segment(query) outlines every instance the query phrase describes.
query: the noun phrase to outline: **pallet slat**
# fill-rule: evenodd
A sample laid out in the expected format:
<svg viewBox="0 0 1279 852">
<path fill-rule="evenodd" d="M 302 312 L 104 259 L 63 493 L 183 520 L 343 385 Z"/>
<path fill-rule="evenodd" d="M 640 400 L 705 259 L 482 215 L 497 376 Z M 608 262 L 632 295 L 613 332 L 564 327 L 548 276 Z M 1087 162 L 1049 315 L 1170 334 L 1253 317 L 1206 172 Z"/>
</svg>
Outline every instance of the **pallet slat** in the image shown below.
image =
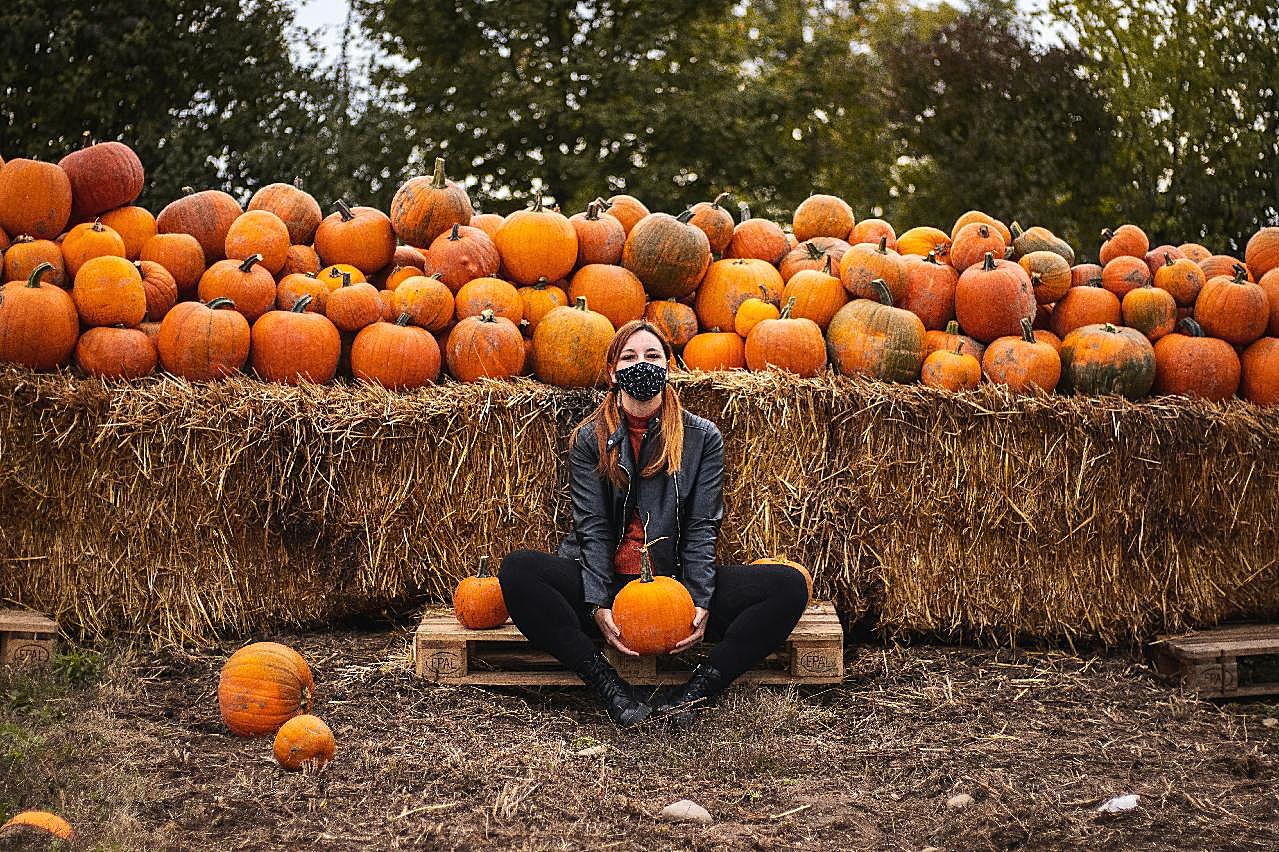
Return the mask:
<svg viewBox="0 0 1279 852">
<path fill-rule="evenodd" d="M 57 622 L 40 614 L 22 610 L 0 609 L 0 664 L 45 666 L 51 662 L 59 629 Z"/>
<path fill-rule="evenodd" d="M 468 630 L 460 625 L 449 610 L 426 611 L 413 640 L 417 675 L 435 683 L 470 684 L 489 686 L 535 686 L 582 685 L 576 675 L 563 669 L 552 656 L 527 646 L 527 638 L 511 623 L 489 630 Z M 810 606 L 780 652 L 770 655 L 759 667 L 739 678 L 746 683 L 788 684 L 840 682 L 843 676 L 843 632 L 833 606 L 825 603 Z M 691 668 L 679 657 L 656 657 L 628 658 L 605 646 L 604 651 L 624 678 L 637 686 L 683 683 Z"/>
<path fill-rule="evenodd" d="M 1279 625 L 1248 624 L 1232 626 L 1181 636 L 1161 637 L 1151 646 L 1157 671 L 1169 677 L 1186 689 L 1198 692 L 1201 696 L 1218 698 L 1263 695 L 1279 693 L 1279 683 L 1239 682 L 1239 660 L 1257 657 L 1279 657 Z"/>
</svg>

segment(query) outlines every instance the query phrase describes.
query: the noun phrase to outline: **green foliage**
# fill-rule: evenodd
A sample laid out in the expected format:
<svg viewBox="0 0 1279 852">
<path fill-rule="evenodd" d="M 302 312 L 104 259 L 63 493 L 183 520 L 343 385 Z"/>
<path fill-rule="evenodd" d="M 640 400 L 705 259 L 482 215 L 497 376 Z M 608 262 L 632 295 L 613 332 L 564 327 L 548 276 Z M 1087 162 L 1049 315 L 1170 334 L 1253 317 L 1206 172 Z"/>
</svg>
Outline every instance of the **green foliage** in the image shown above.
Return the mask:
<svg viewBox="0 0 1279 852">
<path fill-rule="evenodd" d="M 894 95 L 888 108 L 900 141 L 900 159 L 895 170 L 896 201 L 892 208 L 893 221 L 901 228 L 930 223 L 946 228 L 966 210 L 977 208 L 1010 222 L 1018 220 L 1026 227 L 1041 223 L 1080 248 L 1093 246 L 1107 220 L 1104 210 L 1110 190 L 1106 164 L 1114 125 L 1105 103 L 1075 72 L 1082 57 L 1074 49 L 1035 46 L 1023 22 L 1006 3 L 976 6 L 961 14 L 910 21 L 879 46 Z"/>
<path fill-rule="evenodd" d="M 1126 179 L 1116 183 L 1115 221 L 1135 221 L 1147 227 L 1154 242 L 1201 241 L 1218 251 L 1238 251 L 1259 226 L 1279 221 L 1279 38 L 1279 7 L 1271 0 L 1220 0 L 1207 4 L 1196 0 L 1051 0 L 1049 9 L 1073 31 L 1084 57 L 1080 67 L 1088 83 L 1105 98 L 1115 121 L 1115 141 L 1109 162 Z"/>
</svg>

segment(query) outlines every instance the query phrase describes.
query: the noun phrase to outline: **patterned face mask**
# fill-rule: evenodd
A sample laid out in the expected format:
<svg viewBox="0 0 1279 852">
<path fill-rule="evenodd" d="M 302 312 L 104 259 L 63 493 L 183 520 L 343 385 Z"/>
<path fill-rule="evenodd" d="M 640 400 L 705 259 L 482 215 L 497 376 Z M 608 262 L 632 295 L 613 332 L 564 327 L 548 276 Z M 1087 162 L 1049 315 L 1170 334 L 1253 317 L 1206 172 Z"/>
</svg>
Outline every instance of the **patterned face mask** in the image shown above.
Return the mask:
<svg viewBox="0 0 1279 852">
<path fill-rule="evenodd" d="M 640 362 L 616 372 L 617 385 L 634 399 L 644 402 L 652 399 L 665 388 L 667 377 L 666 365 L 649 362 Z"/>
</svg>

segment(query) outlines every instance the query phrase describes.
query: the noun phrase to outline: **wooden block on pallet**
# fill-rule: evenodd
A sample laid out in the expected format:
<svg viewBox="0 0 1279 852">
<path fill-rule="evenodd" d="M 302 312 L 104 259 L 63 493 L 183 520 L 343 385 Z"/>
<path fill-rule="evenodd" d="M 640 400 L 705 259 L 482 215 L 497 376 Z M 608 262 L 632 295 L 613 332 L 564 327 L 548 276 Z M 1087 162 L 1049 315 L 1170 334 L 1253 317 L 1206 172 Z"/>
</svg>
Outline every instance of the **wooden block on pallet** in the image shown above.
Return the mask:
<svg viewBox="0 0 1279 852">
<path fill-rule="evenodd" d="M 48 666 L 52 660 L 59 628 L 56 622 L 38 613 L 20 610 L 5 609 L 0 611 L 0 664 L 20 666 Z"/>
<path fill-rule="evenodd" d="M 500 686 L 547 686 L 580 685 L 580 680 L 549 655 L 529 647 L 526 637 L 511 623 L 489 630 L 469 630 L 461 626 L 447 609 L 426 612 L 413 639 L 417 675 L 434 683 Z M 783 647 L 758 668 L 744 674 L 740 680 L 747 683 L 790 684 L 834 684 L 843 679 L 843 631 L 833 606 L 825 602 L 810 606 Z M 684 682 L 692 668 L 677 657 L 627 657 L 606 646 L 604 652 L 625 680 L 636 685 L 652 685 Z"/>
<path fill-rule="evenodd" d="M 1231 626 L 1176 636 L 1161 636 L 1151 647 L 1156 670 L 1184 688 L 1198 693 L 1204 697 L 1238 697 L 1279 693 L 1279 624 L 1251 624 Z"/>
</svg>

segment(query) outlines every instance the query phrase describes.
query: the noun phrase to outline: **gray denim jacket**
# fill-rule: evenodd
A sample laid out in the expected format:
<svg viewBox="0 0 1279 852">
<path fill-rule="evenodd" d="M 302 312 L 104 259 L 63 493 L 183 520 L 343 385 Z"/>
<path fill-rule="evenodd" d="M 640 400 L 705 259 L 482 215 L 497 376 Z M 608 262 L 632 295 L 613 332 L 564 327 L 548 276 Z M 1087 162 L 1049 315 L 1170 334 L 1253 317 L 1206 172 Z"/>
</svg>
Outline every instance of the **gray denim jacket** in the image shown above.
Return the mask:
<svg viewBox="0 0 1279 852">
<path fill-rule="evenodd" d="M 639 465 L 633 460 L 625 420 L 608 440 L 608 448 L 621 444 L 619 461 L 628 478 L 628 486 L 620 490 L 598 473 L 599 455 L 594 425 L 583 427 L 570 451 L 570 486 L 574 530 L 560 544 L 558 555 L 577 560 L 582 568 L 586 603 L 610 607 L 616 588 L 613 559 L 633 509 L 646 521 L 647 540 L 662 539 L 649 546 L 654 572 L 679 578 L 689 591 L 695 605 L 706 609 L 715 591 L 714 548 L 723 516 L 723 439 L 717 427 L 708 420 L 683 411 L 684 441 L 680 470 L 672 476 L 663 471 L 646 478 L 635 475 L 650 458 L 653 437 L 660 426 L 660 417 L 652 418 L 641 444 Z"/>
</svg>

